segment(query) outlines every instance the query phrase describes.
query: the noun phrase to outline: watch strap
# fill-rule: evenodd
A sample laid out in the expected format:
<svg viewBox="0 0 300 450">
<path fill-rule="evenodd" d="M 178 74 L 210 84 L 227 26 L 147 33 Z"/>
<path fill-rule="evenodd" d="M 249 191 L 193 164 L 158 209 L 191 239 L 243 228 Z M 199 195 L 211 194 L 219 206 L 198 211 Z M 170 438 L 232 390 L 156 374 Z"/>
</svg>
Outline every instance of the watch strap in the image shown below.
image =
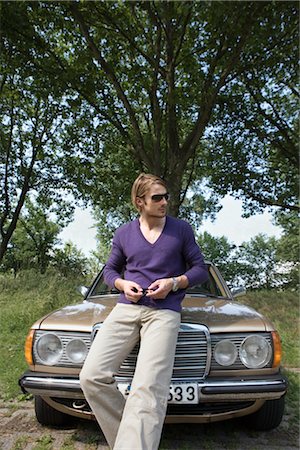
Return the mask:
<svg viewBox="0 0 300 450">
<path fill-rule="evenodd" d="M 178 278 L 174 277 L 172 277 L 173 283 L 172 291 L 175 292 L 177 291 L 179 287 L 178 285 L 179 283 Z"/>
</svg>

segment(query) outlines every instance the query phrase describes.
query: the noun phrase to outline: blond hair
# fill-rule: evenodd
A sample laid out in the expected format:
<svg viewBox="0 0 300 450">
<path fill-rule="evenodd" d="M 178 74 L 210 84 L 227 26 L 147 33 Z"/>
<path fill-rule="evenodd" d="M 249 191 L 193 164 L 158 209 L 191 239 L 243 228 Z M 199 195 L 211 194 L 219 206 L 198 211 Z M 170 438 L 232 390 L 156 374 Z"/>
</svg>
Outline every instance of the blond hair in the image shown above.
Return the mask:
<svg viewBox="0 0 300 450">
<path fill-rule="evenodd" d="M 155 175 L 151 174 L 149 174 L 141 173 L 136 179 L 133 184 L 131 192 L 131 197 L 132 203 L 138 211 L 141 209 L 137 206 L 136 199 L 137 198 L 141 198 L 145 196 L 150 189 L 153 184 L 158 184 L 162 185 L 167 190 L 167 186 L 165 181 L 161 178 Z"/>
</svg>

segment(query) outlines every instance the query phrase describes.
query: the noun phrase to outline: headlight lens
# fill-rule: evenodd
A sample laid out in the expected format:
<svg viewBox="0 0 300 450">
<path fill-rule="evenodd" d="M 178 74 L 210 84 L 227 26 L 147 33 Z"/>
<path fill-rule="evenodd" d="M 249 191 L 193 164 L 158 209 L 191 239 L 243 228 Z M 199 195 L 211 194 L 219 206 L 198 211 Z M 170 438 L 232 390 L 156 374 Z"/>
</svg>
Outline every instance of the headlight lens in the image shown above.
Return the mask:
<svg viewBox="0 0 300 450">
<path fill-rule="evenodd" d="M 86 345 L 82 340 L 78 339 L 73 339 L 67 344 L 66 349 L 66 353 L 68 357 L 72 362 L 76 363 L 80 363 L 84 361 L 86 357 L 87 353 L 87 349 L 88 350 Z"/>
<path fill-rule="evenodd" d="M 261 368 L 268 364 L 272 355 L 272 349 L 270 345 L 264 337 L 257 335 L 251 335 L 244 339 L 241 345 L 239 353 L 240 359 L 245 366 L 249 368 Z"/>
<path fill-rule="evenodd" d="M 217 343 L 214 350 L 214 357 L 217 363 L 222 366 L 228 366 L 233 365 L 238 355 L 238 351 L 236 347 L 233 342 L 228 339 L 224 339 Z"/>
<path fill-rule="evenodd" d="M 42 363 L 49 365 L 54 365 L 58 362 L 61 357 L 63 352 L 63 348 L 62 343 L 59 337 L 52 333 L 46 333 L 37 340 L 36 347 L 36 352 Z"/>
</svg>

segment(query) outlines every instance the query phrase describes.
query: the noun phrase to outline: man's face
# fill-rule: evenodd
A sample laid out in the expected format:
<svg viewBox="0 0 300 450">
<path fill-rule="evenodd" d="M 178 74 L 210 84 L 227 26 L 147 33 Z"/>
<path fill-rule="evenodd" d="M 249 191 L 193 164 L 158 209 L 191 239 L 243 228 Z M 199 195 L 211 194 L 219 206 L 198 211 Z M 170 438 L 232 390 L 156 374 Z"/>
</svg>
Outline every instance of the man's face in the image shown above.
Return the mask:
<svg viewBox="0 0 300 450">
<path fill-rule="evenodd" d="M 168 200 L 168 195 L 167 191 L 165 187 L 159 184 L 153 184 L 147 193 L 143 198 L 137 198 L 138 205 L 141 209 L 141 214 L 150 217 L 162 218 L 166 216 L 167 212 Z"/>
</svg>

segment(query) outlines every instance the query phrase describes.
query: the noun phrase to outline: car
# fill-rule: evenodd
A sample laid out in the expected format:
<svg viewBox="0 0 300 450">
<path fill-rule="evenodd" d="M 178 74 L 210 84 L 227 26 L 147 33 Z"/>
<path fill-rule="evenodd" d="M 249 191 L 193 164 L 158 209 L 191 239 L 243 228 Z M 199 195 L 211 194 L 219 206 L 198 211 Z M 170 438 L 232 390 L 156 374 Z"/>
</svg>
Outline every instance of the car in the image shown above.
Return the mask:
<svg viewBox="0 0 300 450">
<path fill-rule="evenodd" d="M 279 335 L 270 321 L 253 309 L 235 301 L 235 297 L 242 294 L 244 290 L 230 290 L 217 267 L 213 263 L 207 262 L 209 277 L 203 284 L 188 289 L 182 304 L 181 324 L 178 336 L 165 423 L 202 423 L 237 418 L 246 418 L 246 423 L 256 430 L 268 430 L 279 426 L 283 416 L 287 381 L 281 372 L 281 344 Z M 104 284 L 102 269 L 89 288 L 80 289 L 85 292 L 83 302 L 66 306 L 47 315 L 34 323 L 26 339 L 25 354 L 29 368 L 18 380 L 24 393 L 29 393 L 34 397 L 36 418 L 41 424 L 51 426 L 64 426 L 74 417 L 94 420 L 94 416 L 80 388 L 79 374 L 92 342 L 105 319 L 117 302 L 118 292 Z M 138 351 L 138 344 L 124 361 L 116 375 L 117 386 L 126 398 L 129 393 Z"/>
</svg>

